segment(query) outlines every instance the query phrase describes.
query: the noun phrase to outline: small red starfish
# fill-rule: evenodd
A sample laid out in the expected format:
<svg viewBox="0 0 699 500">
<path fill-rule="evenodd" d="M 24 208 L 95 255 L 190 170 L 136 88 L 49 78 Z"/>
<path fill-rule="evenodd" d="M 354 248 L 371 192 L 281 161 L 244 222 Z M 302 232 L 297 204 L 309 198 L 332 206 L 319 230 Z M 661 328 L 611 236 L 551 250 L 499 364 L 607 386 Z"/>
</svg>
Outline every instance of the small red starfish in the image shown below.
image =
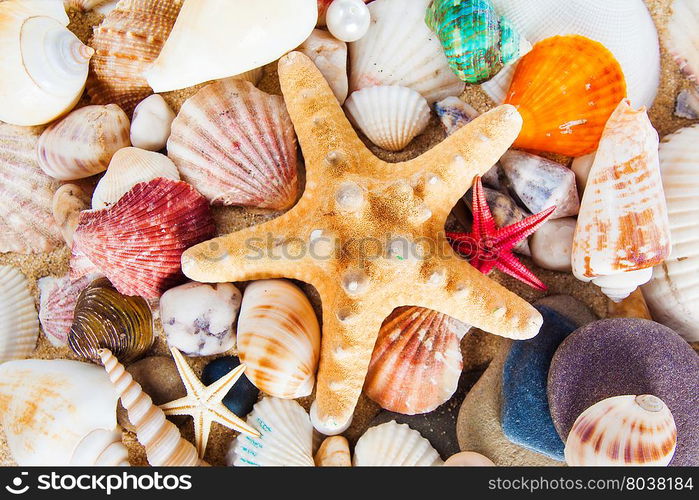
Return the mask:
<svg viewBox="0 0 699 500">
<path fill-rule="evenodd" d="M 447 236 L 454 250 L 466 257 L 472 266 L 485 274 L 496 268 L 513 277 L 539 290 L 547 290 L 546 285 L 542 282 L 513 255 L 512 249 L 522 240 L 535 232 L 550 216 L 556 210 L 554 206 L 506 227 L 497 228 L 486 199 L 480 177 L 476 177 L 473 194 L 473 225 L 471 233 L 446 232 Z"/>
</svg>

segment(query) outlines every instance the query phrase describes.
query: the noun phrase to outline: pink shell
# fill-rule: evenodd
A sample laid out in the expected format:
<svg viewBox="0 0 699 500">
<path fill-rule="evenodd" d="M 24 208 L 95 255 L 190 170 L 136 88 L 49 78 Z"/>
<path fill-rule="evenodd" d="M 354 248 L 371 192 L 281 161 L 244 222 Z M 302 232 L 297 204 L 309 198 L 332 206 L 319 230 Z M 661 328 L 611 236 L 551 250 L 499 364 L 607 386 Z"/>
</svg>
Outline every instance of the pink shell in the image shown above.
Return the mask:
<svg viewBox="0 0 699 500">
<path fill-rule="evenodd" d="M 206 199 L 187 183 L 164 178 L 157 178 L 150 181 L 137 184 L 113 206 L 100 210 L 82 211 L 74 237 L 73 252 L 75 259 L 82 255 L 95 265 L 112 283 L 119 292 L 125 295 L 139 295 L 145 298 L 157 298 L 167 289 L 182 281 L 181 256 L 186 249 L 215 235 L 215 225 Z"/>
<path fill-rule="evenodd" d="M 40 304 L 39 317 L 44 334 L 54 346 L 62 346 L 67 345 L 67 340 L 73 320 L 74 312 L 78 296 L 83 289 L 97 276 L 93 275 L 83 276 L 73 280 L 68 274 L 60 278 L 50 277 L 41 278 L 38 282 L 40 293 Z"/>
</svg>

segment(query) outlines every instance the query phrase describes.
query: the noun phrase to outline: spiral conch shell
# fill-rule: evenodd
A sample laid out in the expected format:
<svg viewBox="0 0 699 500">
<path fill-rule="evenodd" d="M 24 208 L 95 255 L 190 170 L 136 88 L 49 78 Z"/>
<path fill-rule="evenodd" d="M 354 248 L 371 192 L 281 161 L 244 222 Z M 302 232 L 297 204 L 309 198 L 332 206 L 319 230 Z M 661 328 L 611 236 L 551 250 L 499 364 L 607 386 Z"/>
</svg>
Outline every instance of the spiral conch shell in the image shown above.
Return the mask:
<svg viewBox="0 0 699 500">
<path fill-rule="evenodd" d="M 663 261 L 670 252 L 670 234 L 667 210 L 660 173 L 658 153 L 658 135 L 649 120 L 644 108 L 633 110 L 627 100 L 622 100 L 605 127 L 585 189 L 573 242 L 572 265 L 574 276 L 583 281 L 593 281 L 611 300 L 618 301 L 626 297 L 637 287 L 650 279 L 653 266 Z"/>
<path fill-rule="evenodd" d="M 128 451 L 122 442 L 122 431 L 118 428 L 113 430 L 103 429 L 97 429 L 89 433 L 79 442 L 74 451 L 70 461 L 70 465 L 79 466 L 129 466 L 128 457 Z"/>
<path fill-rule="evenodd" d="M 45 124 L 62 115 L 74 107 L 81 95 L 86 81 L 89 61 L 94 51 L 80 42 L 75 35 L 66 28 L 69 21 L 61 1 L 8 0 L 0 3 L 0 75 L 0 120 L 15 125 L 29 126 Z"/>
<path fill-rule="evenodd" d="M 101 349 L 99 355 L 110 380 L 118 392 L 122 404 L 128 413 L 129 420 L 135 427 L 138 440 L 145 448 L 148 461 L 152 466 L 189 466 L 204 465 L 200 462 L 195 446 L 182 438 L 177 427 L 166 419 L 162 410 L 152 402 L 151 398 L 143 391 L 141 387 L 107 349 Z"/>
<path fill-rule="evenodd" d="M 662 400 L 652 395 L 625 395 L 608 398 L 597 403 L 585 410 L 575 422 L 566 440 L 565 453 L 566 464 L 574 466 L 589 466 L 593 465 L 606 466 L 667 466 L 674 456 L 677 438 L 677 430 L 671 412 Z"/>
</svg>

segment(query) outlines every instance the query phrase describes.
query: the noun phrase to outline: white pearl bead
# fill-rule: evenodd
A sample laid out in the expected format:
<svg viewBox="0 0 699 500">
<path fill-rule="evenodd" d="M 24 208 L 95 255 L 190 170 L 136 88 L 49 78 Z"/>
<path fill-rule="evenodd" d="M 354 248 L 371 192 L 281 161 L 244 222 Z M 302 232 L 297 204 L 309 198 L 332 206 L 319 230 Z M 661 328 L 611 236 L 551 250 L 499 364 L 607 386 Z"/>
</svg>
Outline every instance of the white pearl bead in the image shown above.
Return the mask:
<svg viewBox="0 0 699 500">
<path fill-rule="evenodd" d="M 358 40 L 364 36 L 368 30 L 370 23 L 370 11 L 362 0 L 334 0 L 327 10 L 326 19 L 327 26 L 331 34 L 338 39 L 347 42 L 352 42 Z"/>
</svg>

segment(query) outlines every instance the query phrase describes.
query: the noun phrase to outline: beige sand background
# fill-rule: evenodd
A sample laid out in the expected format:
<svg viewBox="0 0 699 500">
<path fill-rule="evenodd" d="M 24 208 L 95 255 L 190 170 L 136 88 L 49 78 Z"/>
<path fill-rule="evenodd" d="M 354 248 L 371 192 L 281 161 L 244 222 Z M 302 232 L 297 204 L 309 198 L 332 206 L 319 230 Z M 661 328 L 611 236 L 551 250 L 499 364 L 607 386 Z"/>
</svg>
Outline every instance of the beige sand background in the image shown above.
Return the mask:
<svg viewBox="0 0 699 500">
<path fill-rule="evenodd" d="M 662 137 L 693 122 L 673 116 L 675 96 L 687 83 L 661 43 L 662 57 L 661 85 L 654 105 L 650 111 L 651 120 Z M 29 280 L 38 305 L 38 291 L 35 281 L 44 276 L 63 276 L 68 270 L 68 249 L 64 247 L 51 253 L 34 255 L 0 254 L 0 265 L 8 264 L 19 267 Z M 607 315 L 607 300 L 594 286 L 582 284 L 570 274 L 553 272 L 537 268 L 524 256 L 523 260 L 549 287 L 547 294 L 568 294 L 584 302 L 601 318 Z M 482 372 L 493 357 L 502 339 L 473 329 L 462 342 L 465 371 Z M 387 153 L 366 142 L 377 155 L 388 161 L 399 161 L 412 158 L 443 140 L 445 135 L 434 115 L 426 132 L 414 140 L 406 150 L 399 153 Z M 224 234 L 279 215 L 232 208 L 215 210 L 219 232 Z M 225 451 L 236 434 L 214 423 L 205 459 L 215 465 L 225 465 Z M 345 434 L 352 442 L 365 431 L 370 421 L 381 409 L 363 395 L 359 402 L 352 426 Z M 71 28 L 85 43 L 90 39 L 93 27 L 103 18 L 97 14 L 70 11 Z M 60 358 L 79 359 L 69 348 L 54 348 L 42 333 L 37 348 L 32 357 L 44 359 Z M 496 271 L 490 276 L 529 301 L 534 301 L 545 295 Z M 671 0 L 645 0 L 662 38 L 669 14 Z M 492 103 L 478 86 L 470 86 L 462 97 L 481 112 L 492 107 Z M 132 433 L 124 431 L 124 441 L 129 450 L 132 465 L 147 465 L 143 450 Z M 280 93 L 274 63 L 265 67 L 265 75 L 258 86 L 269 93 Z M 183 100 L 194 94 L 198 87 L 163 95 L 177 112 Z M 0 433 L 0 465 L 14 465 L 4 435 Z M 161 328 L 158 323 L 155 328 L 160 336 L 151 354 L 168 355 Z M 198 373 L 211 358 L 190 358 L 190 362 Z M 311 286 L 302 285 L 313 301 L 320 318 L 319 299 Z M 183 436 L 192 440 L 193 432 L 191 418 L 181 428 Z M 312 400 L 310 396 L 299 401 L 307 408 Z"/>
</svg>

